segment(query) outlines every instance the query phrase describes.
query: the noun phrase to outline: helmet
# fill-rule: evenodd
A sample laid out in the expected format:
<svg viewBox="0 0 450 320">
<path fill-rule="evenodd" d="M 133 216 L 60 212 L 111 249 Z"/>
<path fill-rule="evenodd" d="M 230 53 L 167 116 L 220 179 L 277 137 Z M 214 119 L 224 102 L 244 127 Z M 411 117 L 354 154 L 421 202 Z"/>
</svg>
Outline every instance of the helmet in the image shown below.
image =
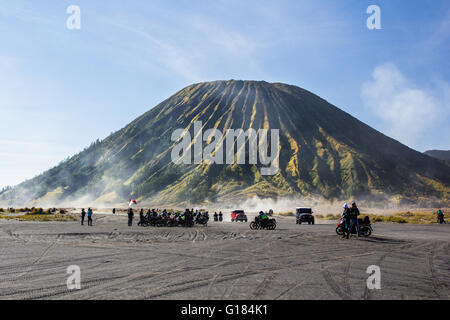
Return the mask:
<svg viewBox="0 0 450 320">
<path fill-rule="evenodd" d="M 349 208 L 347 203 L 346 203 L 342 206 L 346 209 L 348 209 Z"/>
</svg>

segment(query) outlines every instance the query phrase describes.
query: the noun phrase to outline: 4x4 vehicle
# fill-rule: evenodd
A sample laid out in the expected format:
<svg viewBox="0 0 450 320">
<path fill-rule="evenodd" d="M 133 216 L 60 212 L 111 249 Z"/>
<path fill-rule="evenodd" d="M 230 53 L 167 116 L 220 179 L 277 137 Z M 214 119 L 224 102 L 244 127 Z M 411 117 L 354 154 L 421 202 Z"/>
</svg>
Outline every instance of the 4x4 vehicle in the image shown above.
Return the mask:
<svg viewBox="0 0 450 320">
<path fill-rule="evenodd" d="M 313 212 L 311 208 L 297 208 L 296 211 L 296 223 L 299 224 L 306 223 L 315 225 L 315 219 L 313 215 Z"/>
<path fill-rule="evenodd" d="M 231 213 L 231 221 L 234 222 L 239 222 L 237 221 L 243 222 L 247 222 L 248 220 L 248 219 L 244 211 L 245 210 L 236 210 Z"/>
</svg>

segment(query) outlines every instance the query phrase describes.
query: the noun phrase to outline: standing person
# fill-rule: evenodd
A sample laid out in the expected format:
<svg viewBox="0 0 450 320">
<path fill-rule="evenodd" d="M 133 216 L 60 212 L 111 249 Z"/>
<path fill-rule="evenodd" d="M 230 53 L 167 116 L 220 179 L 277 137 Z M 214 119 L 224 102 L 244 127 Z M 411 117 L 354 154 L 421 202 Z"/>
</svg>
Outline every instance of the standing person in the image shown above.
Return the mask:
<svg viewBox="0 0 450 320">
<path fill-rule="evenodd" d="M 222 222 L 223 220 L 223 215 L 221 211 L 219 213 L 219 222 Z"/>
<path fill-rule="evenodd" d="M 184 224 L 185 222 L 185 227 L 192 227 L 193 225 L 193 215 L 194 211 L 192 208 L 192 211 L 189 211 L 189 209 L 186 209 L 185 215 L 185 219 Z"/>
<path fill-rule="evenodd" d="M 92 218 L 93 212 L 91 208 L 88 208 L 87 216 L 88 218 L 88 226 L 92 226 Z"/>
<path fill-rule="evenodd" d="M 345 238 L 349 239 L 350 231 L 350 211 L 349 207 L 347 203 L 345 203 L 344 206 L 344 211 L 342 215 L 343 219 L 342 220 L 342 224 L 343 238 Z"/>
<path fill-rule="evenodd" d="M 116 213 L 116 209 L 114 207 L 112 210 L 113 215 L 114 214 Z"/>
<path fill-rule="evenodd" d="M 81 225 L 84 225 L 84 222 L 86 214 L 84 207 L 81 212 Z"/>
<path fill-rule="evenodd" d="M 438 223 L 440 224 L 444 224 L 446 223 L 444 219 L 444 215 L 443 211 L 439 209 L 437 213 L 438 219 Z"/>
<path fill-rule="evenodd" d="M 141 209 L 139 214 L 140 218 L 139 223 L 138 221 L 138 226 L 142 226 L 144 221 L 144 209 Z"/>
<path fill-rule="evenodd" d="M 218 220 L 218 215 L 216 211 L 214 214 L 214 221 L 217 222 Z"/>
<path fill-rule="evenodd" d="M 133 210 L 134 209 L 130 208 L 128 210 L 128 226 L 131 227 L 132 225 L 133 217 L 134 215 Z"/>
<path fill-rule="evenodd" d="M 351 232 L 354 225 L 356 228 L 357 235 L 358 237 L 360 236 L 360 232 L 359 227 L 358 217 L 360 214 L 359 210 L 355 202 L 353 202 L 350 211 L 350 221 L 349 232 Z"/>
</svg>

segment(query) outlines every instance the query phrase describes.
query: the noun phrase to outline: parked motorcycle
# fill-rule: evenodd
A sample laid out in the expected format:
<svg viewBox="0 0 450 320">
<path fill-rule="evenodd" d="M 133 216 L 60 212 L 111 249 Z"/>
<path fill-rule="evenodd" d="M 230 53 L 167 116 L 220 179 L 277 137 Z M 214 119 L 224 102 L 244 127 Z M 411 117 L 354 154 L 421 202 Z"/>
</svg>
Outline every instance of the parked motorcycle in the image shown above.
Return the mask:
<svg viewBox="0 0 450 320">
<path fill-rule="evenodd" d="M 370 218 L 367 216 L 363 219 L 358 219 L 359 224 L 360 234 L 361 235 L 365 237 L 369 237 L 372 233 L 373 230 L 371 224 Z M 345 223 L 342 218 L 336 228 L 336 233 L 341 236 L 344 234 L 344 223 Z M 357 234 L 356 227 L 357 226 L 353 226 L 351 232 L 350 230 L 350 234 Z"/>
<path fill-rule="evenodd" d="M 199 217 L 195 219 L 195 224 L 202 225 L 207 227 L 207 226 L 209 219 L 207 216 L 202 215 L 200 216 Z"/>
</svg>

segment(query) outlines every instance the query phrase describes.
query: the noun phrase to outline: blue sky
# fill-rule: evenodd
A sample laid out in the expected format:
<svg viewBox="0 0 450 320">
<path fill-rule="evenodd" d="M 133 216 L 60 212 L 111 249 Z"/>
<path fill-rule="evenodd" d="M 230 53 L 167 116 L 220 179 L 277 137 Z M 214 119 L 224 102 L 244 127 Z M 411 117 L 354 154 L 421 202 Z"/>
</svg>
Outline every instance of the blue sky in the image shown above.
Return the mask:
<svg viewBox="0 0 450 320">
<path fill-rule="evenodd" d="M 377 129 L 420 151 L 431 149 L 450 149 L 449 109 L 450 103 L 450 3 L 446 0 L 402 1 L 398 0 L 284 1 L 223 0 L 131 1 L 54 0 L 20 1 L 0 0 L 0 186 L 13 185 L 38 174 L 81 150 L 98 138 L 103 139 L 185 86 L 196 82 L 227 79 L 261 80 L 293 84 L 311 91 Z M 373 4 L 381 8 L 381 30 L 370 30 L 366 27 L 367 7 Z M 69 30 L 66 26 L 68 5 L 78 5 L 81 10 L 81 30 Z"/>
</svg>

